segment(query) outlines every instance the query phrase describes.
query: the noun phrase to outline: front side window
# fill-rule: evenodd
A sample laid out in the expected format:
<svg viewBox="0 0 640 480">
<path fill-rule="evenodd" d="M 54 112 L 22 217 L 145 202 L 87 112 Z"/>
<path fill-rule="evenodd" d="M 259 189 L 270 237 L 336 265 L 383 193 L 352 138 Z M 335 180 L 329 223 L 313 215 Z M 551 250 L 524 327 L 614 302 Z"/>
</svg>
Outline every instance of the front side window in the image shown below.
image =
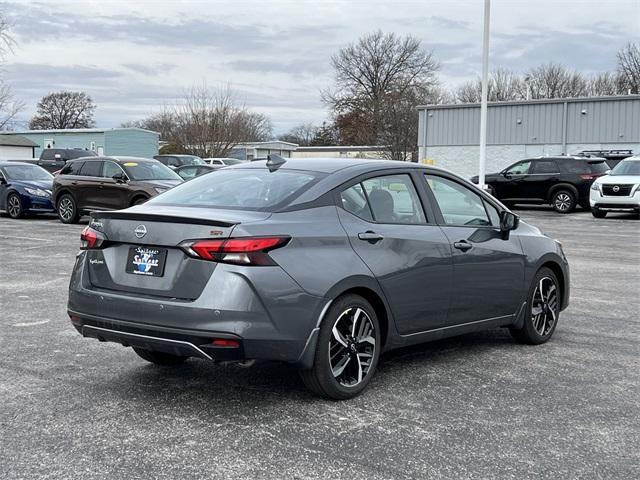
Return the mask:
<svg viewBox="0 0 640 480">
<path fill-rule="evenodd" d="M 116 175 L 123 174 L 122 170 L 118 165 L 113 162 L 109 161 L 105 161 L 103 164 L 102 176 L 108 178 L 112 178 Z"/>
<path fill-rule="evenodd" d="M 528 174 L 531 162 L 531 161 L 526 160 L 528 161 L 525 161 L 519 162 L 509 168 L 504 172 L 513 175 L 517 175 Z"/>
<path fill-rule="evenodd" d="M 554 160 L 540 160 L 534 162 L 532 169 L 532 174 L 536 174 L 559 173 L 559 170 Z"/>
<path fill-rule="evenodd" d="M 456 226 L 491 226 L 493 222 L 499 223 L 499 216 L 496 209 L 492 214 L 490 218 L 485 207 L 485 203 L 481 196 L 464 186 L 448 179 L 432 175 L 425 175 L 426 181 L 434 196 L 442 214 L 445 224 Z M 490 205 L 486 204 L 487 207 L 494 208 Z"/>
<path fill-rule="evenodd" d="M 418 196 L 409 174 L 402 174 L 377 177 L 365 180 L 362 184 L 368 199 L 375 221 L 382 223 L 416 224 L 425 223 L 425 216 Z"/>
</svg>

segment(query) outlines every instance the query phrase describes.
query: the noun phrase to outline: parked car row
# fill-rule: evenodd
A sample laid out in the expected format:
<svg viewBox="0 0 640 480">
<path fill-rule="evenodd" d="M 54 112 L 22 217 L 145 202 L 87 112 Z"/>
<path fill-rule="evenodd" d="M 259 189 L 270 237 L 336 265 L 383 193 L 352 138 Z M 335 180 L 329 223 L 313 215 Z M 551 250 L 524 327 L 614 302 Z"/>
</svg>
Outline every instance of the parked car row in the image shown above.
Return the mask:
<svg viewBox="0 0 640 480">
<path fill-rule="evenodd" d="M 557 157 L 539 157 L 518 161 L 498 173 L 491 173 L 486 176 L 485 181 L 491 194 L 510 207 L 516 204 L 549 204 L 558 212 L 564 214 L 572 212 L 578 206 L 592 211 L 595 217 L 604 217 L 608 211 L 616 211 L 633 212 L 640 215 L 640 177 L 637 172 L 638 157 L 631 157 L 621 160 L 612 170 L 604 158 L 585 156 L 559 156 Z M 471 181 L 478 184 L 478 177 L 474 176 Z"/>
</svg>

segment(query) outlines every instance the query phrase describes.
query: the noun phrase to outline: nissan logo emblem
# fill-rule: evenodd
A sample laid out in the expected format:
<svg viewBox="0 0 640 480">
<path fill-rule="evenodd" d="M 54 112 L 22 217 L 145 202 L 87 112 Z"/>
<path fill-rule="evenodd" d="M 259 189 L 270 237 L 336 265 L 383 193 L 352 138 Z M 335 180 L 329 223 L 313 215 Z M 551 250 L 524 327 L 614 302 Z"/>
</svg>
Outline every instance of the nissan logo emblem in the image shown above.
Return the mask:
<svg viewBox="0 0 640 480">
<path fill-rule="evenodd" d="M 612 190 L 614 191 L 612 192 L 617 192 L 615 193 L 619 192 L 620 188 L 618 185 L 615 185 Z"/>
<path fill-rule="evenodd" d="M 145 225 L 140 225 L 135 228 L 134 232 L 137 238 L 141 239 L 142 238 L 146 235 L 147 231 Z"/>
</svg>

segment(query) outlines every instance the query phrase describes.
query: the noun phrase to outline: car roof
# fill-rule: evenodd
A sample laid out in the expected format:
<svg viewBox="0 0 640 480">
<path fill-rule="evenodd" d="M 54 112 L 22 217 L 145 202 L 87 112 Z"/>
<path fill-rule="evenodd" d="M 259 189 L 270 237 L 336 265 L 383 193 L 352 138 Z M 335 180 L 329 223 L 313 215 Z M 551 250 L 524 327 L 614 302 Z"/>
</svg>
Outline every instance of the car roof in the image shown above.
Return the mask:
<svg viewBox="0 0 640 480">
<path fill-rule="evenodd" d="M 423 165 L 415 163 L 390 160 L 369 159 L 355 158 L 284 158 L 285 162 L 279 167 L 284 170 L 293 170 L 310 171 L 322 173 L 334 173 L 348 168 L 361 167 L 366 170 L 370 167 L 374 167 L 375 169 L 424 167 Z M 259 160 L 257 161 L 243 163 L 226 167 L 229 169 L 236 169 L 267 168 L 267 160 Z"/>
<path fill-rule="evenodd" d="M 196 155 L 186 154 L 157 154 L 159 155 L 155 155 L 155 157 L 196 157 L 200 158 Z"/>
<path fill-rule="evenodd" d="M 0 167 L 16 165 L 20 165 L 24 166 L 27 165 L 31 166 L 40 167 L 34 163 L 18 161 L 6 160 L 0 160 Z"/>
<path fill-rule="evenodd" d="M 96 157 L 81 157 L 67 161 L 66 163 L 74 163 L 80 161 L 85 161 L 89 160 L 94 161 L 100 161 L 109 160 L 113 161 L 117 163 L 136 162 L 155 162 L 158 160 L 151 158 L 128 156 L 100 156 Z"/>
</svg>

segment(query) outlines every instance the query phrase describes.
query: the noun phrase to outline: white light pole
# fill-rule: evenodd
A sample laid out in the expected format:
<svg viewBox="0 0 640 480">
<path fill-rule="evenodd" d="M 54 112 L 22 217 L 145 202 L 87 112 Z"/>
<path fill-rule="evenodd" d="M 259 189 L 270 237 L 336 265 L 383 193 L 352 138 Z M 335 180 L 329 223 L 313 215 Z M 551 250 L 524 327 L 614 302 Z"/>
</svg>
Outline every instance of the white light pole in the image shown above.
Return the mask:
<svg viewBox="0 0 640 480">
<path fill-rule="evenodd" d="M 479 169 L 479 187 L 485 189 L 486 149 L 486 137 L 487 115 L 488 79 L 489 43 L 490 33 L 490 0 L 485 0 L 484 5 L 484 19 L 483 42 L 482 71 L 481 111 L 480 122 L 480 146 Z"/>
</svg>

